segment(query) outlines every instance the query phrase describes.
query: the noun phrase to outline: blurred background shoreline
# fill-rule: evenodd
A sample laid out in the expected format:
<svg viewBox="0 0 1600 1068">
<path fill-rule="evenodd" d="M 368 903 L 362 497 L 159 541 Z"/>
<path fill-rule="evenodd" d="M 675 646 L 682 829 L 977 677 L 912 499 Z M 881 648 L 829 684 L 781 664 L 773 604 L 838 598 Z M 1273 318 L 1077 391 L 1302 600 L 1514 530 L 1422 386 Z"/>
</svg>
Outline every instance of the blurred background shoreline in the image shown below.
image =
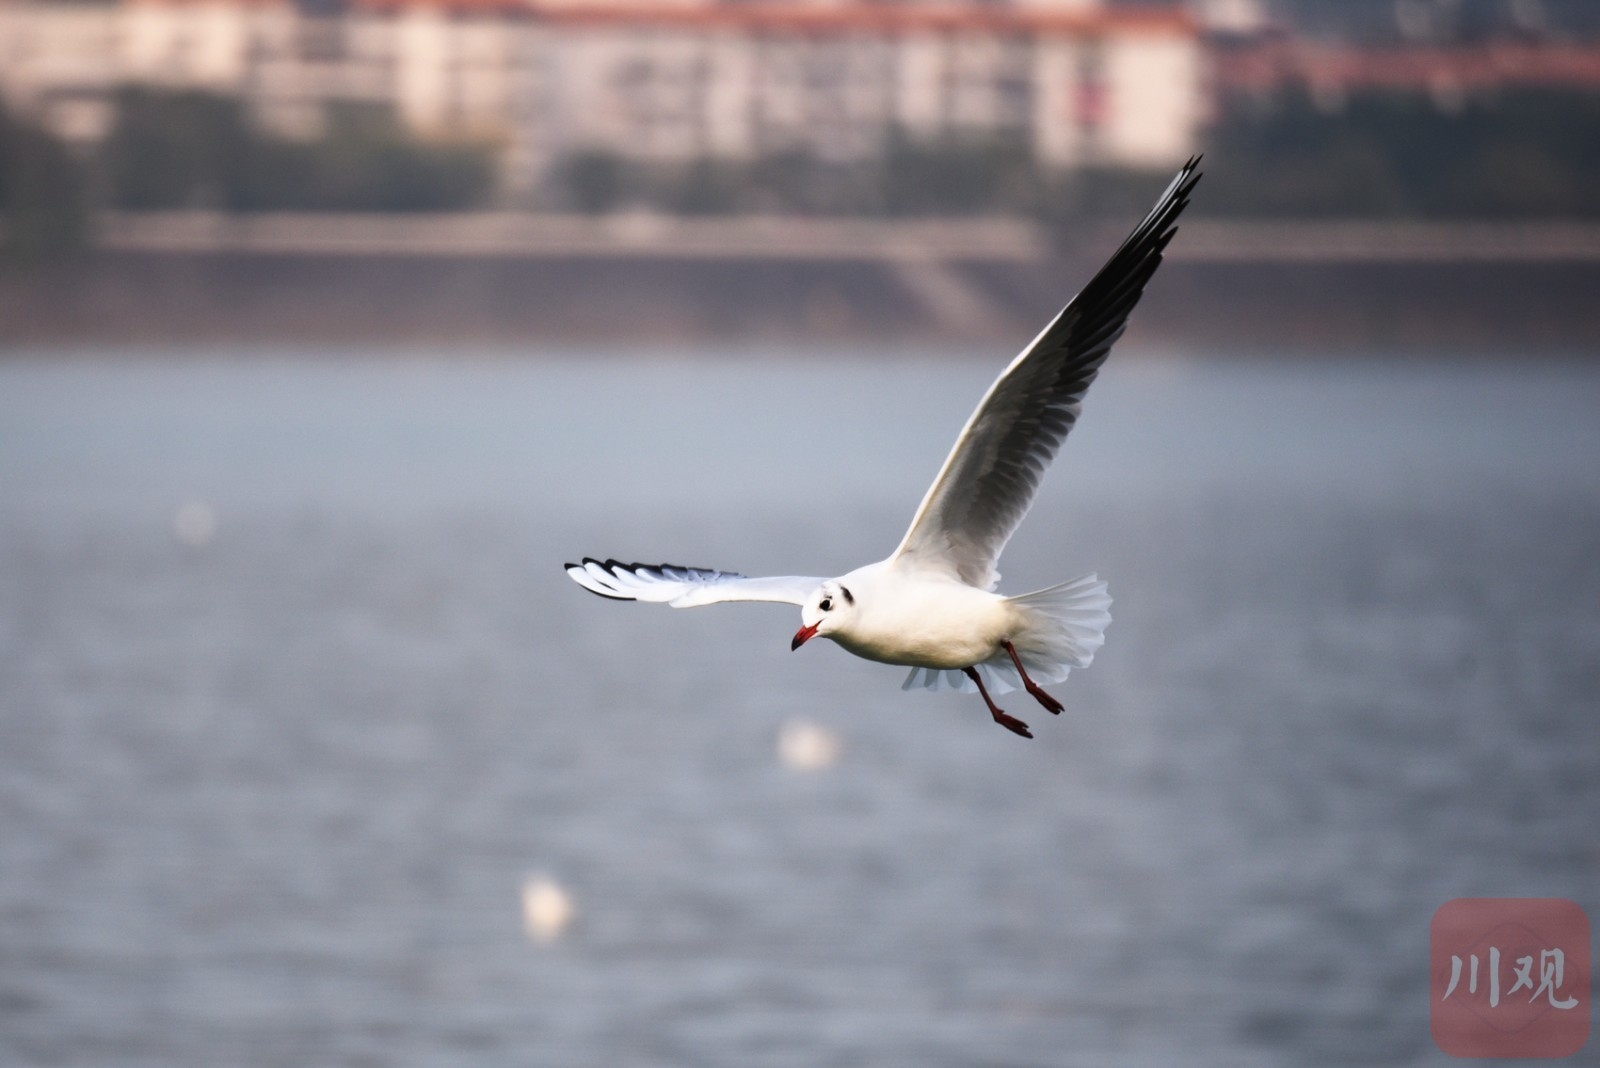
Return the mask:
<svg viewBox="0 0 1600 1068">
<path fill-rule="evenodd" d="M 438 235 L 399 251 L 380 248 L 390 221 L 355 220 L 354 235 L 342 238 L 337 218 L 215 239 L 183 233 L 166 248 L 147 231 L 70 262 L 0 273 L 0 351 L 101 344 L 532 344 L 579 341 L 601 344 L 916 343 L 1021 345 L 1085 281 L 1118 241 L 1106 227 L 1095 227 L 1069 250 L 1035 238 L 972 252 L 943 251 L 913 232 L 874 231 L 883 242 L 822 240 L 793 255 L 764 243 L 771 230 L 718 232 L 698 248 L 597 237 L 590 247 L 507 247 L 493 251 Z M 1593 228 L 1510 228 L 1489 232 L 1469 227 L 1398 229 L 1387 242 L 1380 227 L 1286 226 L 1283 245 L 1262 250 L 1259 229 L 1196 223 L 1185 226 L 1134 332 L 1142 346 L 1215 348 L 1294 359 L 1381 347 L 1455 355 L 1513 349 L 1523 356 L 1591 353 L 1600 325 L 1600 243 Z"/>
<path fill-rule="evenodd" d="M 1359 346 L 1564 352 L 1594 348 L 1600 236 L 1600 7 L 1575 0 L 1017 0 L 1011 3 L 672 0 L 0 0 L 0 347 L 68 347 L 129 340 L 150 344 L 654 342 L 1026 340 L 1107 255 L 1185 156 L 1206 153 L 1206 183 L 1138 330 L 1152 343 L 1316 352 Z"/>
</svg>

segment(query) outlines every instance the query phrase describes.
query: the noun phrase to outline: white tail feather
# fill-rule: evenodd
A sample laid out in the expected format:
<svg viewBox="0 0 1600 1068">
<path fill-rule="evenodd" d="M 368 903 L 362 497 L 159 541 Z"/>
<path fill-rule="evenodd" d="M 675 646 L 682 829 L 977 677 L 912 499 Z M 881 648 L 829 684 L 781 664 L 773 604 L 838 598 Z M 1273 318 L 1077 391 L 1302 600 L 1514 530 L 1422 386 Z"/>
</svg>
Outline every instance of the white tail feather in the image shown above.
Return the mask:
<svg viewBox="0 0 1600 1068">
<path fill-rule="evenodd" d="M 1109 608 L 1112 603 L 1106 584 L 1091 573 L 1062 584 L 1008 599 L 1009 603 L 1022 610 L 1028 624 L 1011 640 L 1030 677 L 1039 684 L 1064 681 L 1071 669 L 1087 667 L 1105 640 L 1104 632 L 1111 622 Z M 960 669 L 912 668 L 901 689 L 925 688 L 936 692 L 947 689 L 970 694 L 978 689 L 967 675 Z M 974 666 L 991 693 L 1007 693 L 1023 686 L 1008 653 L 1002 649 L 989 659 Z"/>
</svg>

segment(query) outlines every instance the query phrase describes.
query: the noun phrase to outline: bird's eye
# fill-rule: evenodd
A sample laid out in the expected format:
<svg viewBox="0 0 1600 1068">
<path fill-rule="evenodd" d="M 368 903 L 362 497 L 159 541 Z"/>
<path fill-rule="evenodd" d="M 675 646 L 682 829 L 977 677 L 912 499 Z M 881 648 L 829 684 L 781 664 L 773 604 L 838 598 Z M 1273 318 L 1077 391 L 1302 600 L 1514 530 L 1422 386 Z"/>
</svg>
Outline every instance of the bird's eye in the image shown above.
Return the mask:
<svg viewBox="0 0 1600 1068">
<path fill-rule="evenodd" d="M 831 611 L 832 605 L 831 598 L 824 598 L 819 605 L 820 610 L 824 612 Z"/>
</svg>

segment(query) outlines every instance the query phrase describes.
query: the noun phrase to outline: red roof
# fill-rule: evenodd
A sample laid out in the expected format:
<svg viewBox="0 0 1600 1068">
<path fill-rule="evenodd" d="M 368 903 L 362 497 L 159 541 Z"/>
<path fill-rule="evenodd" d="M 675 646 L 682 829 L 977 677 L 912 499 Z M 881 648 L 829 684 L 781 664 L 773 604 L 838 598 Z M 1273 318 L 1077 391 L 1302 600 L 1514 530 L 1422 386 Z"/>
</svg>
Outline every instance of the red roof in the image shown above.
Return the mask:
<svg viewBox="0 0 1600 1068">
<path fill-rule="evenodd" d="M 1137 32 L 1195 36 L 1199 29 L 1193 16 L 1182 6 L 1097 9 L 1069 11 L 956 3 L 912 4 L 847 3 L 836 5 L 796 3 L 791 0 L 773 0 L 734 4 L 653 4 L 646 2 L 542 3 L 537 0 L 349 0 L 356 9 L 394 11 L 423 7 L 458 13 L 514 14 L 554 24 L 611 25 L 781 31 L 808 33 L 896 33 L 920 31 L 998 33 L 1053 32 L 1087 35 L 1114 32 Z"/>
<path fill-rule="evenodd" d="M 1470 46 L 1373 48 L 1280 41 L 1228 52 L 1224 61 L 1214 64 L 1215 85 L 1225 91 L 1261 91 L 1295 83 L 1352 89 L 1421 90 L 1447 85 L 1464 90 L 1512 85 L 1535 85 L 1600 88 L 1600 47 L 1503 41 Z"/>
</svg>

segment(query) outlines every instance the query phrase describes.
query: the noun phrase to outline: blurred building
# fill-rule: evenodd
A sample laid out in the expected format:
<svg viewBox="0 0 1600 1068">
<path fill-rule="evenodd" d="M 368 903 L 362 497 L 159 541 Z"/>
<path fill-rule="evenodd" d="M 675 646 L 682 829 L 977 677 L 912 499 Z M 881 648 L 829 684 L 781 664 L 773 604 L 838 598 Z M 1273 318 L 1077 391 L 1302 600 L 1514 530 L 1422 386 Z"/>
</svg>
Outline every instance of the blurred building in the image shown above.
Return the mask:
<svg viewBox="0 0 1600 1068">
<path fill-rule="evenodd" d="M 1223 45 L 1213 84 L 1225 106 L 1233 97 L 1265 98 L 1287 91 L 1302 92 L 1326 109 L 1337 109 L 1349 95 L 1365 92 L 1429 94 L 1443 110 L 1457 110 L 1468 96 L 1492 94 L 1510 88 L 1540 88 L 1600 92 L 1600 48 L 1587 42 L 1493 39 L 1443 44 L 1401 43 L 1365 46 L 1329 41 L 1315 42 L 1281 36 L 1266 36 L 1260 39 Z"/>
<path fill-rule="evenodd" d="M 1228 109 L 1241 100 L 1257 101 L 1287 92 L 1307 96 L 1325 110 L 1338 110 L 1348 96 L 1360 93 L 1430 95 L 1443 111 L 1457 111 L 1470 96 L 1491 96 L 1506 89 L 1539 88 L 1588 93 L 1600 92 L 1600 4 L 1590 0 L 1348 0 L 1338 5 L 1312 0 L 1232 0 L 1200 0 L 1218 107 Z"/>
<path fill-rule="evenodd" d="M 116 87 L 129 83 L 239 95 L 262 125 L 288 135 L 310 135 L 320 128 L 331 104 L 387 106 L 420 137 L 482 138 L 499 146 L 507 189 L 537 189 L 558 161 L 579 152 L 601 152 L 639 163 L 741 162 L 792 150 L 839 162 L 872 159 L 896 136 L 924 142 L 1005 140 L 1026 145 L 1044 166 L 1064 169 L 1093 164 L 1164 168 L 1194 149 L 1205 108 L 1202 39 L 1196 20 L 1181 6 L 1112 7 L 1095 0 L 1013 0 L 1009 3 L 819 0 L 365 0 L 297 4 L 279 0 L 132 0 L 103 4 L 49 0 L 0 0 L 0 91 L 12 107 L 34 115 L 70 141 L 93 142 L 107 133 Z"/>
</svg>

